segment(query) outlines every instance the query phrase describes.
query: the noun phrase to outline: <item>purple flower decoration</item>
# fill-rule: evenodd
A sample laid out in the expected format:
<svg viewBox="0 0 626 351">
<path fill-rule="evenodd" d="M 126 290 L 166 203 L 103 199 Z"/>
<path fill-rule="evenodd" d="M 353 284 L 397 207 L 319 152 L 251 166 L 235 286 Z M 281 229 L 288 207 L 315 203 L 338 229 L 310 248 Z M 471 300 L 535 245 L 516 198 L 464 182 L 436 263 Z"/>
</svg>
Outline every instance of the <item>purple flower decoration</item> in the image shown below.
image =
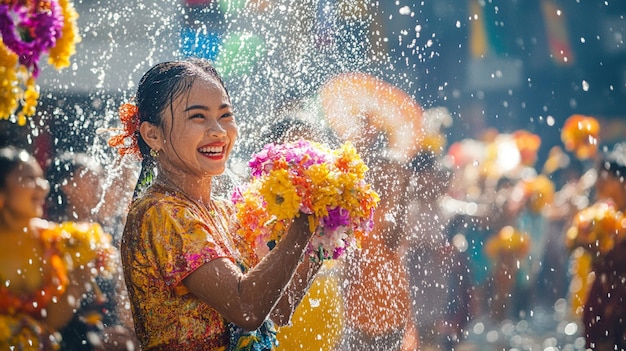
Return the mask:
<svg viewBox="0 0 626 351">
<path fill-rule="evenodd" d="M 33 77 L 37 77 L 39 72 L 38 64 L 42 54 L 47 51 L 55 45 L 57 40 L 62 34 L 63 22 L 62 10 L 57 1 L 52 0 L 44 1 L 37 2 L 26 2 L 27 5 L 2 3 L 0 6 L 0 33 L 3 42 L 6 47 L 18 55 L 19 63 L 30 69 L 33 68 Z M 14 15 L 17 19 L 17 26 L 14 22 Z"/>
<path fill-rule="evenodd" d="M 335 230 L 341 226 L 348 226 L 350 223 L 350 216 L 349 211 L 339 207 L 334 208 L 328 211 L 328 216 L 322 218 L 323 227 L 331 231 Z"/>
</svg>

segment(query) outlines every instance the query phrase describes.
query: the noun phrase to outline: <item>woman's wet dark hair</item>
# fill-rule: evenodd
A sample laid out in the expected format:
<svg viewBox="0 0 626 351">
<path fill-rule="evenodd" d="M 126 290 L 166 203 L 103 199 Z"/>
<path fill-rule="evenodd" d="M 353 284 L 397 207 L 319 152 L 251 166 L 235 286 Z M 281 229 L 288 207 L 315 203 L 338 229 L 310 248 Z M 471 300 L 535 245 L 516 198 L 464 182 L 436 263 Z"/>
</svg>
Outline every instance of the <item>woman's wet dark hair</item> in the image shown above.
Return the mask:
<svg viewBox="0 0 626 351">
<path fill-rule="evenodd" d="M 4 189 L 6 186 L 6 180 L 8 175 L 19 166 L 22 162 L 27 162 L 30 155 L 25 149 L 18 148 L 13 146 L 7 146 L 0 148 L 0 189 Z"/>
<path fill-rule="evenodd" d="M 137 107 L 139 123 L 148 122 L 158 127 L 162 127 L 164 113 L 168 107 L 173 114 L 173 103 L 175 99 L 183 94 L 188 93 L 196 79 L 215 79 L 220 83 L 230 101 L 230 95 L 221 77 L 209 60 L 197 58 L 191 58 L 186 60 L 162 62 L 149 69 L 140 80 L 134 100 Z M 154 175 L 155 163 L 153 158 L 150 154 L 150 149 L 137 130 L 137 143 L 142 156 L 142 167 L 134 195 L 136 197 L 152 182 Z"/>
</svg>

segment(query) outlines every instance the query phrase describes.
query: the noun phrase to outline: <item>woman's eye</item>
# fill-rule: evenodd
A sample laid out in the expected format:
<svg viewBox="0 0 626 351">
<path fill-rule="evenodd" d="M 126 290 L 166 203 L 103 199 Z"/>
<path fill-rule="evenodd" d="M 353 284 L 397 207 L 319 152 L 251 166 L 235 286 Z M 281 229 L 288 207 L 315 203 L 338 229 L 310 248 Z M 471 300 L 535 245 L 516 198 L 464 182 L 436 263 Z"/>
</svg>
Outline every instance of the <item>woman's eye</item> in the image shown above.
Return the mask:
<svg viewBox="0 0 626 351">
<path fill-rule="evenodd" d="M 204 118 L 204 115 L 200 114 L 195 114 L 190 117 L 192 119 L 200 119 Z"/>
<path fill-rule="evenodd" d="M 221 116 L 221 118 L 227 118 L 234 117 L 234 114 L 231 112 L 227 113 L 226 113 Z"/>
</svg>

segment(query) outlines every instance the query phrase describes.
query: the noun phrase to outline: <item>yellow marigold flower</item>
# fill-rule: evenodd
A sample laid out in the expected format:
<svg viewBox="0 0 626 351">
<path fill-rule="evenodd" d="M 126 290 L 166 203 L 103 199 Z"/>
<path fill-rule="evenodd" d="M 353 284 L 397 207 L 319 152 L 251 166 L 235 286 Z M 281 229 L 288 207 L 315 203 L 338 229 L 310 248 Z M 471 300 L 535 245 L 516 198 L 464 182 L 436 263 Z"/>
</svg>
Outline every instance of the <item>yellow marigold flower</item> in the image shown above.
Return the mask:
<svg viewBox="0 0 626 351">
<path fill-rule="evenodd" d="M 0 119 L 9 119 L 18 107 L 18 102 L 20 98 L 22 90 L 19 84 L 18 73 L 16 70 L 16 66 L 18 62 L 18 56 L 7 48 L 0 39 Z"/>
<path fill-rule="evenodd" d="M 370 213 L 368 212 L 375 208 L 380 200 L 379 195 L 371 188 L 371 184 L 367 184 L 363 186 L 361 191 L 363 195 L 362 196 L 361 209 L 363 212 L 363 214 Z"/>
<path fill-rule="evenodd" d="M 67 0 L 59 0 L 59 4 L 62 9 L 63 19 L 64 22 L 61 36 L 58 38 L 54 47 L 50 49 L 48 62 L 57 69 L 68 67 L 70 63 L 70 57 L 76 53 L 75 44 L 81 41 L 81 39 L 78 33 L 78 28 L 76 23 L 79 16 L 72 3 Z"/>
<path fill-rule="evenodd" d="M 29 117 L 35 114 L 38 101 L 39 97 L 39 87 L 37 86 L 33 77 L 30 77 L 26 83 L 26 89 L 23 94 L 23 102 L 21 111 L 17 115 L 18 121 L 18 125 L 22 126 L 26 124 L 26 117 Z"/>
<path fill-rule="evenodd" d="M 342 196 L 338 199 L 339 201 L 338 205 L 343 208 L 353 210 L 350 212 L 354 212 L 354 210 L 359 210 L 361 206 L 360 196 L 363 196 L 358 191 L 360 181 L 355 174 L 351 173 L 341 173 L 337 178 L 337 183 L 342 189 Z M 358 217 L 363 216 L 363 213 L 358 213 Z"/>
<path fill-rule="evenodd" d="M 259 191 L 267 203 L 267 208 L 268 212 L 272 213 L 280 220 L 293 218 L 299 211 L 301 199 L 289 178 L 289 171 L 282 169 L 273 169 L 268 175 L 267 181 L 262 185 Z"/>
<path fill-rule="evenodd" d="M 339 205 L 339 197 L 342 196 L 342 191 L 336 177 L 331 175 L 331 171 L 328 165 L 326 163 L 313 165 L 306 170 L 306 173 L 311 180 L 311 185 L 312 189 L 311 200 L 312 209 L 316 217 L 323 217 L 328 215 L 328 209 L 333 208 Z"/>
<path fill-rule="evenodd" d="M 360 179 L 364 178 L 366 172 L 368 168 L 359 155 L 354 147 L 350 142 L 346 142 L 338 149 L 333 152 L 336 157 L 335 166 L 343 172 L 350 172 L 355 174 Z"/>
<path fill-rule="evenodd" d="M 84 266 L 91 266 L 100 270 L 102 274 L 107 275 L 113 272 L 116 268 L 114 258 L 116 251 L 112 245 L 112 240 L 111 236 L 103 231 L 101 226 L 97 223 L 75 222 L 65 222 L 60 224 L 60 239 L 57 246 L 59 250 L 70 262 L 73 268 Z"/>
</svg>

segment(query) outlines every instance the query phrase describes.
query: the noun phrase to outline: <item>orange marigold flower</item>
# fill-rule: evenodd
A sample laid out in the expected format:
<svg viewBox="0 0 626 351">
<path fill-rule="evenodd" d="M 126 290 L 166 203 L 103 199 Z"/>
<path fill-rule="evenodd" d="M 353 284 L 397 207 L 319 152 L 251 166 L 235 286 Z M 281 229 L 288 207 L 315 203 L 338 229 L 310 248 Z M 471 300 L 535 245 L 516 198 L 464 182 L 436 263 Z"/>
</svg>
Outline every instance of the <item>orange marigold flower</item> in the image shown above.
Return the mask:
<svg viewBox="0 0 626 351">
<path fill-rule="evenodd" d="M 612 202 L 600 201 L 578 212 L 574 217 L 571 225 L 566 234 L 566 246 L 571 249 L 578 247 L 582 247 L 593 253 L 604 254 L 613 249 L 617 243 L 623 240 L 626 235 L 626 221 L 622 212 L 617 210 Z"/>
<path fill-rule="evenodd" d="M 140 156 L 141 154 L 139 149 L 137 140 L 139 127 L 140 124 L 137 106 L 129 103 L 125 103 L 119 107 L 119 113 L 120 119 L 124 127 L 120 129 L 122 133 L 111 137 L 108 141 L 109 146 L 118 148 L 118 152 L 122 155 L 130 154 Z"/>
<path fill-rule="evenodd" d="M 573 152 L 581 160 L 590 158 L 596 155 L 598 148 L 598 139 L 600 131 L 600 125 L 597 119 L 593 117 L 575 114 L 568 118 L 564 124 L 561 134 L 561 139 L 565 146 L 566 150 Z"/>
<path fill-rule="evenodd" d="M 529 166 L 533 166 L 537 159 L 537 153 L 541 144 L 541 138 L 537 135 L 528 131 L 524 130 L 518 130 L 514 132 L 513 131 L 512 135 L 519 150 L 522 164 Z"/>
</svg>

